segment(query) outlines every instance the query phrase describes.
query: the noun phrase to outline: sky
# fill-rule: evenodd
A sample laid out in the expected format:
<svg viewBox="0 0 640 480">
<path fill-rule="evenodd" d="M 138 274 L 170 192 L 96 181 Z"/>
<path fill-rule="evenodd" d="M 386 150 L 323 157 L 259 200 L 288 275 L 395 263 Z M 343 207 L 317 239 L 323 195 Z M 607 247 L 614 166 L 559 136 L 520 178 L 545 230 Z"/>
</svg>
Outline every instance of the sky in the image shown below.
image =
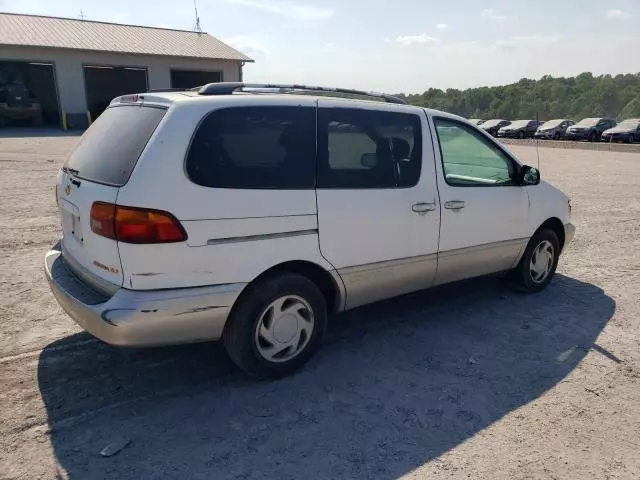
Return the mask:
<svg viewBox="0 0 640 480">
<path fill-rule="evenodd" d="M 202 29 L 249 55 L 256 62 L 245 67 L 245 81 L 318 84 L 399 93 L 420 93 L 429 88 L 464 88 L 512 83 L 524 77 L 539 78 L 544 75 L 571 76 L 588 70 L 596 74 L 640 73 L 640 0 L 448 0 L 196 0 Z M 0 0 L 0 11 L 80 18 L 81 11 L 87 20 L 94 20 L 192 30 L 195 17 L 192 0 L 158 0 Z"/>
</svg>

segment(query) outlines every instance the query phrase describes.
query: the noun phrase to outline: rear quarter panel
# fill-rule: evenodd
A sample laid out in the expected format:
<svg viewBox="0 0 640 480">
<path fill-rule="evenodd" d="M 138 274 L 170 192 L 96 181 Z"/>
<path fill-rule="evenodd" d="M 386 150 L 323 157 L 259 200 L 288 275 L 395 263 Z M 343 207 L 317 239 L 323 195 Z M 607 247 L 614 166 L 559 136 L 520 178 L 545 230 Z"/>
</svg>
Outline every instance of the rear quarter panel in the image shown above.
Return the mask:
<svg viewBox="0 0 640 480">
<path fill-rule="evenodd" d="M 224 189 L 199 186 L 188 179 L 185 170 L 185 159 L 193 133 L 205 115 L 214 109 L 240 105 L 236 95 L 209 100 L 195 99 L 172 106 L 162 126 L 138 162 L 128 182 L 119 192 L 117 204 L 151 208 L 171 212 L 181 223 L 189 236 L 187 242 L 153 245 L 119 244 L 125 287 L 142 290 L 250 282 L 267 269 L 287 261 L 298 260 L 311 262 L 331 271 L 331 266 L 320 254 L 317 231 L 316 190 L 282 190 Z M 251 99 L 251 105 L 315 104 L 314 99 L 277 99 L 266 97 L 257 103 L 255 98 Z M 298 232 L 297 236 L 270 238 L 274 234 Z"/>
</svg>

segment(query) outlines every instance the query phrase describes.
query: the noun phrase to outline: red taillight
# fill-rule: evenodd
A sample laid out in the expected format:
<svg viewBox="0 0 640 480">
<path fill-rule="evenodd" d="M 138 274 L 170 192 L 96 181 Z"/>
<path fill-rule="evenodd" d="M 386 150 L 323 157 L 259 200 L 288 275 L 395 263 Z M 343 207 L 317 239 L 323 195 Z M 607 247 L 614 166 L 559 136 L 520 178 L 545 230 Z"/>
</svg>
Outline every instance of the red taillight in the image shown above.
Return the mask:
<svg viewBox="0 0 640 480">
<path fill-rule="evenodd" d="M 95 233 L 102 236 L 116 240 L 115 227 L 115 218 L 116 206 L 108 203 L 97 202 L 92 205 L 90 216 L 90 222 L 91 230 Z"/>
<path fill-rule="evenodd" d="M 141 208 L 120 206 L 96 201 L 91 208 L 91 230 L 96 234 L 122 242 L 128 243 L 143 244 L 181 242 L 187 240 L 187 235 L 177 219 L 167 212 Z"/>
<path fill-rule="evenodd" d="M 129 95 L 124 95 L 120 97 L 119 98 L 119 102 L 122 103 L 136 103 L 140 97 L 136 94 L 131 94 Z"/>
</svg>

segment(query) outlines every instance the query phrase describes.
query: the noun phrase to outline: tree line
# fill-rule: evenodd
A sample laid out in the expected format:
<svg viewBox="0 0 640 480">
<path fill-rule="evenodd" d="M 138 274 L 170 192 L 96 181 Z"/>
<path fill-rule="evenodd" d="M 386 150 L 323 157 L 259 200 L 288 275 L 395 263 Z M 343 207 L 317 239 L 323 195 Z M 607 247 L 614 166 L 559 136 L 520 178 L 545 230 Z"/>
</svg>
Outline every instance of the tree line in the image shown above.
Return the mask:
<svg viewBox="0 0 640 480">
<path fill-rule="evenodd" d="M 557 118 L 569 118 L 577 121 L 586 117 L 608 117 L 620 120 L 633 117 L 640 117 L 640 73 L 628 74 L 594 76 L 589 71 L 574 77 L 553 77 L 547 74 L 538 80 L 524 78 L 516 83 L 502 86 L 473 88 L 464 90 L 452 89 L 441 90 L 432 88 L 421 94 L 398 94 L 410 104 L 442 110 L 468 118 L 536 119 L 537 114 L 541 120 Z"/>
</svg>

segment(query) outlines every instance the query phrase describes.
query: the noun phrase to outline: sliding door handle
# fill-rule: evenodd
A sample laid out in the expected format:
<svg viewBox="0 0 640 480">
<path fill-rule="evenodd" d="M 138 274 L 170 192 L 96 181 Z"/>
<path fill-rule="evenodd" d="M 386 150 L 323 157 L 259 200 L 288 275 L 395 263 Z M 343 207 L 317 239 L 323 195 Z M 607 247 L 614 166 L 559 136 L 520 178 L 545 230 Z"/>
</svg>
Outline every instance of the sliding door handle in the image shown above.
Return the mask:
<svg viewBox="0 0 640 480">
<path fill-rule="evenodd" d="M 429 203 L 427 202 L 419 202 L 412 205 L 412 211 L 418 213 L 423 214 L 428 212 L 433 211 L 436 209 L 436 203 L 434 202 Z"/>
<path fill-rule="evenodd" d="M 465 207 L 465 203 L 464 201 L 456 200 L 451 200 L 453 201 L 449 201 L 445 202 L 444 207 L 447 209 L 456 211 L 461 209 Z"/>
</svg>

